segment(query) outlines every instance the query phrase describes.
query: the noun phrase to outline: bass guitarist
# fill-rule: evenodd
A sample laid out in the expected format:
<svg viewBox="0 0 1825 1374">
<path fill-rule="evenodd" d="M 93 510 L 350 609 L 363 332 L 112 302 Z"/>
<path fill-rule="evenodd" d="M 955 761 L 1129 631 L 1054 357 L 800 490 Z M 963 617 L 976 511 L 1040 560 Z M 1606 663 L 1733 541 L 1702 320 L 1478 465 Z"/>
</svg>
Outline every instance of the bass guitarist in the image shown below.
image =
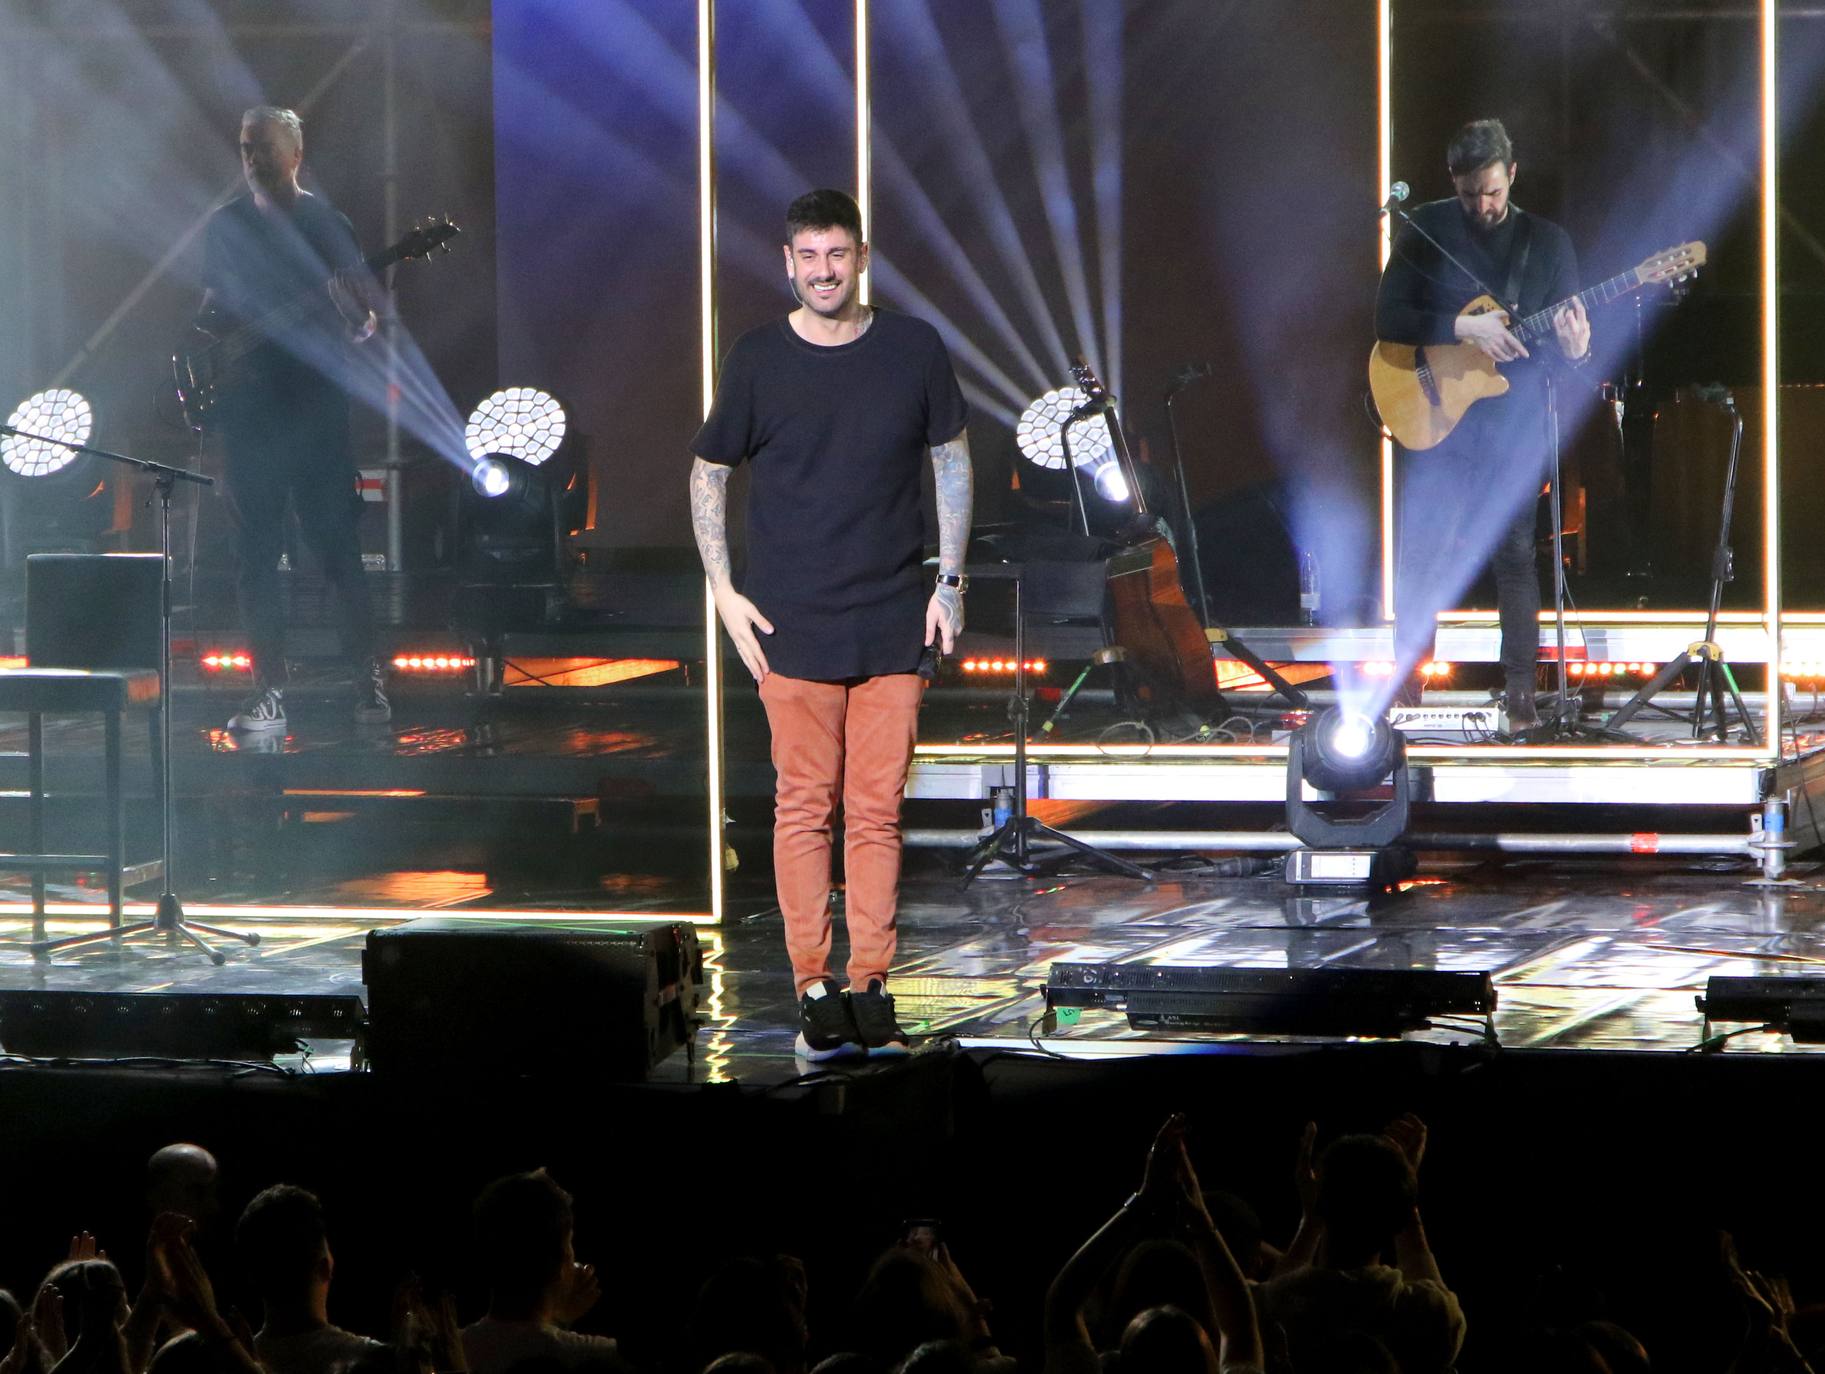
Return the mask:
<svg viewBox="0 0 1825 1374">
<path fill-rule="evenodd" d="M 1420 665 L 1432 656 L 1438 609 L 1455 604 L 1486 565 L 1494 569 L 1501 629 L 1501 658 L 1510 731 L 1536 724 L 1535 688 L 1541 595 L 1535 559 L 1535 509 L 1549 461 L 1543 362 L 1508 327 L 1505 314 L 1459 314 L 1488 287 L 1526 315 L 1567 300 L 1552 318 L 1551 343 L 1573 367 L 1590 361 L 1590 326 L 1577 292 L 1576 256 L 1565 230 L 1513 204 L 1509 195 L 1517 170 L 1512 143 L 1501 121 L 1487 118 L 1463 125 L 1447 147 L 1447 165 L 1456 195 L 1417 207 L 1411 217 L 1461 264 L 1457 267 L 1409 223 L 1397 235 L 1378 290 L 1375 321 L 1378 340 L 1422 347 L 1456 343 L 1473 345 L 1502 367 L 1510 389 L 1476 402 L 1445 440 L 1425 451 L 1400 451 L 1398 468 L 1396 667 L 1406 677 L 1396 702 L 1417 704 Z"/>
<path fill-rule="evenodd" d="M 206 226 L 204 284 L 198 327 L 215 334 L 258 321 L 284 319 L 239 366 L 214 415 L 224 454 L 226 490 L 236 530 L 237 598 L 253 661 L 254 692 L 228 724 L 231 731 L 268 732 L 285 730 L 285 627 L 279 575 L 284 515 L 288 500 L 335 596 L 343 651 L 356 668 L 356 720 L 381 723 L 391 718 L 382 669 L 375 657 L 372 612 L 356 534 L 360 502 L 350 428 L 346 348 L 374 334 L 376 292 L 348 218 L 298 183 L 303 144 L 300 118 L 289 109 L 261 105 L 245 113 L 239 135 L 246 194 L 217 210 Z M 292 315 L 282 307 L 314 293 L 321 308 Z"/>
</svg>

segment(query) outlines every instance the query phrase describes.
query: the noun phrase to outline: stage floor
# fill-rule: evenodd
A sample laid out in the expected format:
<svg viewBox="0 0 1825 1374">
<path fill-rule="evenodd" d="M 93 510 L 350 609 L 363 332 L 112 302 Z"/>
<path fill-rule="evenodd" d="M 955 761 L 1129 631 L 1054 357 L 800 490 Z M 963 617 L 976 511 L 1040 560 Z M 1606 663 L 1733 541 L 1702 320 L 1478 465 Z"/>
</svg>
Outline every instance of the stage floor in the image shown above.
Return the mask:
<svg viewBox="0 0 1825 1374">
<path fill-rule="evenodd" d="M 1709 975 L 1804 976 L 1825 963 L 1825 874 L 1811 864 L 1794 869 L 1786 886 L 1756 886 L 1746 863 L 1569 861 L 1472 864 L 1441 856 L 1423 862 L 1417 879 L 1379 898 L 1298 895 L 1275 876 L 1218 879 L 1187 872 L 1150 884 L 1104 875 L 1033 879 L 995 871 L 966 890 L 933 855 L 912 861 L 902 900 L 900 949 L 892 980 L 903 1025 L 926 1043 L 949 1036 L 970 1049 L 1090 1057 L 1201 1053 L 1273 1053 L 1324 1042 L 1303 1038 L 1139 1033 L 1118 1013 L 1086 1011 L 1076 1027 L 1039 1034 L 1047 969 L 1055 961 L 1153 961 L 1270 968 L 1430 969 L 1489 972 L 1499 989 L 1494 1034 L 1507 1051 L 1686 1053 L 1706 1034 L 1694 1001 Z M 630 880 L 620 893 L 530 892 L 493 888 L 480 873 L 392 872 L 278 895 L 218 892 L 187 904 L 192 917 L 259 932 L 258 949 L 231 947 L 224 967 L 162 941 L 95 947 L 35 962 L 26 947 L 30 926 L 17 891 L 0 913 L 0 989 L 360 995 L 360 955 L 368 930 L 425 914 L 561 926 L 690 914 L 671 894 Z M 784 1084 L 809 1068 L 791 1054 L 796 1019 L 778 915 L 760 895 L 735 898 L 724 924 L 699 926 L 709 966 L 708 1013 L 691 1060 L 676 1054 L 654 1074 L 658 1082 L 738 1081 L 755 1087 Z M 1720 1046 L 1728 1055 L 1810 1054 L 1780 1034 L 1753 1031 Z M 1478 1027 L 1458 1024 L 1412 1033 L 1406 1039 L 1469 1046 L 1485 1043 Z M 315 1072 L 348 1069 L 351 1044 L 338 1041 L 312 1045 Z M 93 927 L 88 921 L 57 918 L 53 935 Z"/>
</svg>

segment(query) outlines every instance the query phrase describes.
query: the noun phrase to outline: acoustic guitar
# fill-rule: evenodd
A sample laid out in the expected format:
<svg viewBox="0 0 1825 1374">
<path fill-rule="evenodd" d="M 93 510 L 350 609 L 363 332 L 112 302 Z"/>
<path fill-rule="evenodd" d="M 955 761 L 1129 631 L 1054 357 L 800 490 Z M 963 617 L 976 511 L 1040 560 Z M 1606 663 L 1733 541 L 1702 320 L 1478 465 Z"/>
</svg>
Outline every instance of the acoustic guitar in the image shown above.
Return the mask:
<svg viewBox="0 0 1825 1374">
<path fill-rule="evenodd" d="M 1417 346 L 1381 341 L 1371 351 L 1368 373 L 1371 393 L 1383 424 L 1402 446 L 1413 451 L 1429 449 L 1444 441 L 1475 402 L 1507 392 L 1510 384 L 1483 350 L 1470 343 Z M 1693 276 L 1706 260 L 1706 244 L 1694 241 L 1657 253 L 1633 269 L 1514 323 L 1493 297 L 1482 294 L 1459 311 L 1460 317 L 1496 312 L 1529 350 L 1552 339 L 1554 315 L 1576 298 L 1588 309 L 1620 298 L 1652 284 L 1680 281 Z"/>
<path fill-rule="evenodd" d="M 246 357 L 267 342 L 329 306 L 328 285 L 333 278 L 325 278 L 322 288 L 301 293 L 261 316 L 218 335 L 203 321 L 194 326 L 172 357 L 172 379 L 185 422 L 195 431 L 205 431 L 211 414 L 236 383 L 236 370 Z M 423 222 L 387 249 L 363 259 L 362 267 L 375 275 L 396 263 L 429 256 L 441 246 L 448 253 L 448 241 L 461 231 L 447 218 Z"/>
</svg>

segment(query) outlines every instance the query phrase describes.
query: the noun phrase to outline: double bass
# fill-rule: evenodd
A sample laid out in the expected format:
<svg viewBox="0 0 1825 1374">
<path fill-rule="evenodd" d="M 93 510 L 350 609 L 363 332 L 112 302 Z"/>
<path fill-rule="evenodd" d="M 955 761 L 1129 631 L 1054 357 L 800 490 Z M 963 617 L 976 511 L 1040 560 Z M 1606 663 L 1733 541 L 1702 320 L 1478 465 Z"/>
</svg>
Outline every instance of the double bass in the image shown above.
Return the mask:
<svg viewBox="0 0 1825 1374">
<path fill-rule="evenodd" d="M 1140 669 L 1133 686 L 1134 694 L 1146 707 L 1182 706 L 1202 715 L 1226 708 L 1218 687 L 1209 638 L 1185 597 L 1175 550 L 1159 533 L 1146 533 L 1127 541 L 1108 558 L 1106 574 L 1110 637 Z M 1079 411 L 1100 411 L 1109 417 L 1108 429 L 1116 461 L 1133 499 L 1135 515 L 1125 528 L 1134 532 L 1156 528 L 1111 395 L 1081 357 L 1071 368 L 1074 379 L 1086 398 Z"/>
</svg>

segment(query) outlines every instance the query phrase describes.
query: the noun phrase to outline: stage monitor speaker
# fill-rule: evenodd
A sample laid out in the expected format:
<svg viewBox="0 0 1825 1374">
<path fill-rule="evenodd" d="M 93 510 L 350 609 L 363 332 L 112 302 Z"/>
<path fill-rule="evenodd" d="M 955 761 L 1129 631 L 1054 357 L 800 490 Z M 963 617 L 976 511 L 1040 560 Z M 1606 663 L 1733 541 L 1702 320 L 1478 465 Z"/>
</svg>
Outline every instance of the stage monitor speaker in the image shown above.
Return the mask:
<svg viewBox="0 0 1825 1374">
<path fill-rule="evenodd" d="M 157 554 L 98 554 L 42 553 L 27 558 L 26 654 L 33 667 L 76 667 L 100 670 L 157 667 L 161 661 L 162 557 Z"/>
<path fill-rule="evenodd" d="M 676 1049 L 691 1046 L 704 989 L 703 959 L 695 931 L 689 924 L 521 923 L 429 918 L 369 933 L 362 964 L 369 1009 L 368 1059 L 377 1073 L 486 1071 L 536 1077 L 580 1075 L 619 1080 L 640 1080 Z"/>
<path fill-rule="evenodd" d="M 1048 1007 L 1098 1008 L 1125 1011 L 1132 1026 L 1149 1029 L 1342 1036 L 1363 1035 L 1390 1036 L 1425 1027 L 1434 1016 L 1488 1017 L 1497 1003 L 1491 975 L 1416 969 L 1360 969 L 1354 968 L 1264 969 L 1140 963 L 1094 964 L 1060 962 L 1052 964 L 1046 990 Z"/>
<path fill-rule="evenodd" d="M 353 995 L 301 994 L 100 993 L 40 990 L 0 990 L 0 1046 L 6 1053 L 26 1056 L 82 1058 L 145 1057 L 200 1059 L 265 1060 L 295 1050 L 301 1040 L 360 1040 L 363 1020 L 361 1000 Z"/>
</svg>

